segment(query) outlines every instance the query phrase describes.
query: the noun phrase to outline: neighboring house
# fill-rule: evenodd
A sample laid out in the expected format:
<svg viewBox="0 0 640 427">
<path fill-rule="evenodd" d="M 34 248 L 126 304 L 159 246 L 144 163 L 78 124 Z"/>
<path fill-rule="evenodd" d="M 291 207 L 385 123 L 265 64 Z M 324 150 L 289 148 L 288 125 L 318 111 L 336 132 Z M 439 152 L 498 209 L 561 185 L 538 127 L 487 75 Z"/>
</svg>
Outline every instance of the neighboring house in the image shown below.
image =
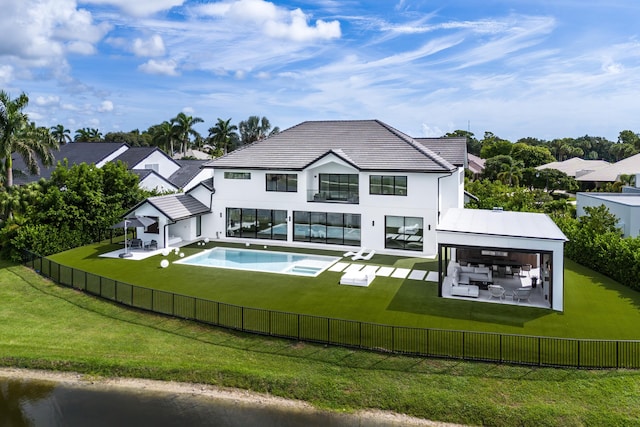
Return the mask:
<svg viewBox="0 0 640 427">
<path fill-rule="evenodd" d="M 484 171 L 485 167 L 485 159 L 483 159 L 478 156 L 469 153 L 467 154 L 468 160 L 468 168 L 473 174 L 476 179 L 481 176 Z"/>
<path fill-rule="evenodd" d="M 462 138 L 413 138 L 376 119 L 356 121 L 314 121 L 304 122 L 268 138 L 246 146 L 206 163 L 203 168 L 212 171 L 212 177 L 202 181 L 179 197 L 173 195 L 148 199 L 129 211 L 125 216 L 140 215 L 157 218 L 156 225 L 147 230 L 138 229 L 138 236 L 145 241 L 156 240 L 159 247 L 168 247 L 180 242 L 209 238 L 214 240 L 264 245 L 292 245 L 309 248 L 342 250 L 361 248 L 398 256 L 431 257 L 442 254 L 439 225 L 448 212 L 464 211 L 464 168 L 466 156 L 466 141 Z M 539 231 L 529 224 L 533 214 L 505 213 L 511 223 L 518 222 L 524 233 L 520 236 L 506 233 L 501 240 L 497 217 L 482 217 L 481 221 L 492 219 L 491 230 L 498 230 L 493 240 L 490 234 L 479 239 L 460 230 L 456 236 L 469 247 L 491 244 L 492 248 L 508 248 L 527 252 L 529 263 L 539 272 L 553 264 L 553 301 L 549 292 L 543 306 L 562 310 L 562 238 L 543 234 L 537 239 L 528 235 Z M 541 223 L 550 220 L 544 213 L 534 219 Z M 490 227 L 479 221 L 477 229 Z"/>
<path fill-rule="evenodd" d="M 196 186 L 201 182 L 212 177 L 214 172 L 211 169 L 202 167 L 209 161 L 207 160 L 175 160 L 180 167 L 167 179 L 178 188 L 185 192 Z"/>
<path fill-rule="evenodd" d="M 635 155 L 585 174 L 576 177 L 576 181 L 597 183 L 612 182 L 618 181 L 621 175 L 635 175 L 640 173 L 640 154 Z"/>
<path fill-rule="evenodd" d="M 595 207 L 603 205 L 613 214 L 618 218 L 617 227 L 621 229 L 624 237 L 636 237 L 640 236 L 640 191 L 628 191 L 623 193 L 613 193 L 581 192 L 577 193 L 577 198 L 576 202 L 577 208 L 576 212 L 578 217 L 585 215 L 584 207 Z"/>
<path fill-rule="evenodd" d="M 88 143 L 79 142 L 62 145 L 59 151 L 54 151 L 55 164 L 45 168 L 38 160 L 40 171 L 39 175 L 29 175 L 23 160 L 20 156 L 14 156 L 14 169 L 18 171 L 15 175 L 15 183 L 19 185 L 37 181 L 41 178 L 49 179 L 58 162 L 67 159 L 69 166 L 82 163 L 93 164 L 101 168 L 106 162 L 119 160 L 125 163 L 130 170 L 138 175 L 140 179 L 140 187 L 149 190 L 155 190 L 161 192 L 174 192 L 191 188 L 199 182 L 212 176 L 212 171 L 201 168 L 207 161 L 176 161 L 162 151 L 155 147 L 131 147 L 125 143 L 114 143 L 92 142 Z"/>
<path fill-rule="evenodd" d="M 189 149 L 184 154 L 180 152 L 174 154 L 173 158 L 177 160 L 181 160 L 186 158 L 198 160 L 211 160 L 211 155 L 203 151 L 194 149 Z"/>
<path fill-rule="evenodd" d="M 573 178 L 577 178 L 597 170 L 610 166 L 610 163 L 602 160 L 585 160 L 579 157 L 575 157 L 558 163 L 558 161 L 549 163 L 536 167 L 537 170 L 550 169 L 558 170 Z"/>
</svg>

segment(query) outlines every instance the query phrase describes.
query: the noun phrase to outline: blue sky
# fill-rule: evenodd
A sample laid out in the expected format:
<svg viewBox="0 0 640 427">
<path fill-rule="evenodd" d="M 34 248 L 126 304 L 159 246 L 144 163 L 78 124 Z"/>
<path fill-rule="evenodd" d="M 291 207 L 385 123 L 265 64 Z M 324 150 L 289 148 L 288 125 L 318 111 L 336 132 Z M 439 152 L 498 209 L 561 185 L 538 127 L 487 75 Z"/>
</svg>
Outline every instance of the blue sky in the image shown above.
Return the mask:
<svg viewBox="0 0 640 427">
<path fill-rule="evenodd" d="M 205 135 L 219 117 L 236 123 L 252 115 L 266 116 L 282 130 L 305 120 L 379 119 L 413 136 L 438 136 L 457 129 L 468 129 L 481 139 L 486 130 L 513 141 L 526 136 L 547 139 L 593 135 L 615 140 L 622 129 L 640 132 L 640 24 L 640 3 L 636 0 L 522 0 L 500 1 L 427 0 L 367 1 L 346 0 L 292 1 L 240 0 L 0 0 L 0 86 L 14 97 L 23 91 L 31 97 L 27 113 L 40 126 L 62 124 L 73 131 L 88 126 L 105 132 L 145 129 L 183 112 L 204 119 L 198 130 Z"/>
</svg>

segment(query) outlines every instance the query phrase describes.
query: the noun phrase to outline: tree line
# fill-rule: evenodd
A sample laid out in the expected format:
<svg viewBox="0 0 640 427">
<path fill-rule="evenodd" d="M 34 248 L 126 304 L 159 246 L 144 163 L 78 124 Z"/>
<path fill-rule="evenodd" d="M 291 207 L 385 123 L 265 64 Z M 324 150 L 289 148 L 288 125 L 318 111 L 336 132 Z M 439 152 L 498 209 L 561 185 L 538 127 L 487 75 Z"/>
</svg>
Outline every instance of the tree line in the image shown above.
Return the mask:
<svg viewBox="0 0 640 427">
<path fill-rule="evenodd" d="M 174 117 L 161 123 L 150 126 L 147 130 L 141 131 L 137 129 L 127 132 L 109 132 L 103 135 L 97 128 L 81 128 L 76 130 L 72 139 L 70 130 L 61 124 L 51 127 L 51 134 L 59 145 L 74 142 L 125 142 L 133 146 L 157 146 L 171 156 L 177 153 L 186 154 L 189 149 L 195 149 L 209 153 L 213 157 L 217 157 L 234 150 L 243 145 L 249 144 L 263 139 L 279 132 L 279 127 L 273 127 L 267 117 L 251 116 L 235 125 L 231 123 L 231 119 L 225 119 L 218 118 L 216 123 L 208 129 L 208 135 L 205 137 L 195 130 L 194 126 L 199 123 L 204 123 L 203 118 L 191 116 L 181 112 Z"/>
</svg>

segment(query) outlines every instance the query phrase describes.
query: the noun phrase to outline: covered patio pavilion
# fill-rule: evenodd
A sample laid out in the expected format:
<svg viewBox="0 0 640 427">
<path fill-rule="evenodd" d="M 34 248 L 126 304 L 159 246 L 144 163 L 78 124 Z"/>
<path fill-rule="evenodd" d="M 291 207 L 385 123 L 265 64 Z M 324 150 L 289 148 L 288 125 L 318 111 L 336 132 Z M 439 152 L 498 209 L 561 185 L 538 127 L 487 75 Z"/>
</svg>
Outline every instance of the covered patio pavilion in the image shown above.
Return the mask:
<svg viewBox="0 0 640 427">
<path fill-rule="evenodd" d="M 522 212 L 510 212 L 500 209 L 488 210 L 462 209 L 452 208 L 444 214 L 437 228 L 439 263 L 438 280 L 440 297 L 475 299 L 480 301 L 531 306 L 563 311 L 564 285 L 564 271 L 563 256 L 564 244 L 568 239 L 546 214 Z"/>
</svg>

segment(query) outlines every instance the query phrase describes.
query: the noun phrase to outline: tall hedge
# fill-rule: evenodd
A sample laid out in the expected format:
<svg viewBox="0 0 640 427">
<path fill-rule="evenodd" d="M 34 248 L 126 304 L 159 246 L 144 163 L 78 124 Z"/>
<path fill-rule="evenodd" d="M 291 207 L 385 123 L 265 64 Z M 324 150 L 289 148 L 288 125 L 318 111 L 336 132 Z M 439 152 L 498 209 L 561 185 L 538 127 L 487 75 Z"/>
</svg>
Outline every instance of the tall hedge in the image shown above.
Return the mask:
<svg viewBox="0 0 640 427">
<path fill-rule="evenodd" d="M 569 239 L 565 246 L 565 254 L 568 258 L 603 274 L 635 290 L 640 291 L 640 238 L 622 237 L 619 230 L 599 227 L 592 227 L 589 221 L 600 222 L 597 218 L 588 218 L 581 220 L 563 217 L 554 219 L 558 225 Z"/>
</svg>

